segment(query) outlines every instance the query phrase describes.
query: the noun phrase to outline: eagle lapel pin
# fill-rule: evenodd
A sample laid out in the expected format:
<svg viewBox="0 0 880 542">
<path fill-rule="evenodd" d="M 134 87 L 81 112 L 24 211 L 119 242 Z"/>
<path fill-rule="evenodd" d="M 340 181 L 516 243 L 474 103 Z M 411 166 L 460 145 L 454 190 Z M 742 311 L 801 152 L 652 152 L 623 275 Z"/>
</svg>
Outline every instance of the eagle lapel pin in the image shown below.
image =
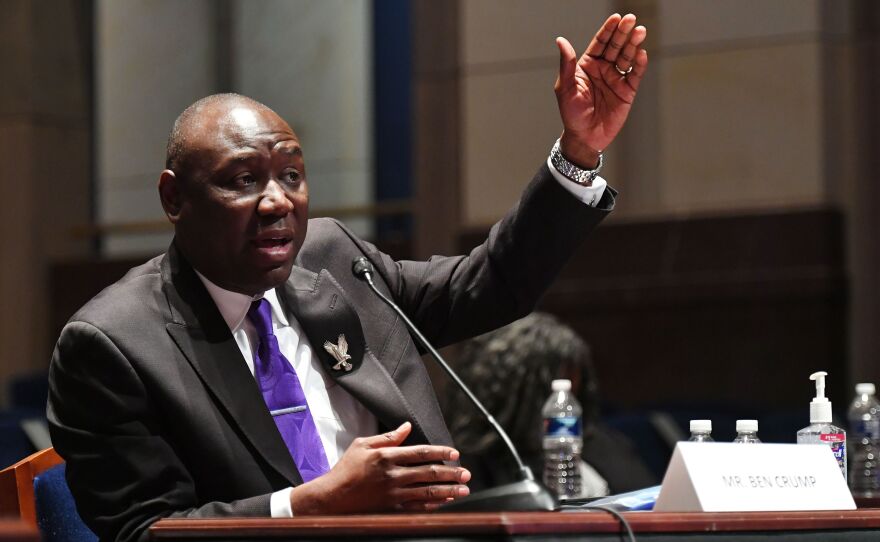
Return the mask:
<svg viewBox="0 0 880 542">
<path fill-rule="evenodd" d="M 353 367 L 348 361 L 352 357 L 347 353 L 348 347 L 348 343 L 343 333 L 338 336 L 337 345 L 329 341 L 325 341 L 324 348 L 338 363 L 332 366 L 332 369 L 338 371 L 343 370 L 347 372 L 351 371 Z"/>
</svg>

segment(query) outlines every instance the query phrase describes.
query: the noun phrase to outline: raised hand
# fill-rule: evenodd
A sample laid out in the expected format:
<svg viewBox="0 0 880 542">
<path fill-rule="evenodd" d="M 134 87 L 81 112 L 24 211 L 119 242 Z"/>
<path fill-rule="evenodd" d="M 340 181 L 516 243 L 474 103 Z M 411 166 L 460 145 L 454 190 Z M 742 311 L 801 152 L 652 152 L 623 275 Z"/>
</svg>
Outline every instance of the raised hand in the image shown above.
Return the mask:
<svg viewBox="0 0 880 542">
<path fill-rule="evenodd" d="M 644 26 L 636 26 L 636 15 L 628 14 L 623 17 L 614 13 L 603 24 L 579 59 L 573 47 L 565 38 L 559 37 L 556 42 L 560 52 L 560 66 L 555 88 L 559 109 L 564 128 L 560 143 L 563 155 L 570 161 L 586 169 L 592 169 L 598 164 L 598 152 L 604 149 L 613 141 L 625 122 L 648 64 L 647 52 L 641 47 L 648 33 Z"/>
<path fill-rule="evenodd" d="M 456 461 L 460 455 L 453 448 L 433 445 L 399 446 L 411 432 L 411 423 L 406 422 L 395 430 L 384 434 L 356 439 L 332 469 L 326 474 L 295 488 L 291 493 L 291 507 L 295 515 L 362 513 L 400 510 L 425 511 L 436 509 L 440 504 L 469 494 L 468 488 L 464 485 L 470 478 L 470 472 L 463 468 L 444 465 L 441 461 Z"/>
</svg>

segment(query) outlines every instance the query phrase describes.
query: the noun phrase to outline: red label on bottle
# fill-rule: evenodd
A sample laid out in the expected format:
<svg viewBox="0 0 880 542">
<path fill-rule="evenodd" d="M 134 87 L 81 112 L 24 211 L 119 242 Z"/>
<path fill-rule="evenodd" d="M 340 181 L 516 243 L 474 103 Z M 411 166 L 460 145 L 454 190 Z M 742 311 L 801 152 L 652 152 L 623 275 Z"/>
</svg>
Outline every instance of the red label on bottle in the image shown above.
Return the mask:
<svg viewBox="0 0 880 542">
<path fill-rule="evenodd" d="M 819 439 L 823 442 L 845 442 L 845 435 L 840 433 L 834 434 L 828 433 L 830 434 L 821 434 Z"/>
</svg>

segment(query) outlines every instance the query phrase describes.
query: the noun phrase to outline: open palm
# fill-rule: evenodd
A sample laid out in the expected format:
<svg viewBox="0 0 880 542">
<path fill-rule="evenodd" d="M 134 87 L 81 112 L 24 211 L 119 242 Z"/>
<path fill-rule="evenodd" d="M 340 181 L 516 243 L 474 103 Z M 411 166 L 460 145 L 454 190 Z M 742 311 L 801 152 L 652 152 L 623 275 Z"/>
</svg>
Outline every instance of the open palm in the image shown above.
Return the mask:
<svg viewBox="0 0 880 542">
<path fill-rule="evenodd" d="M 594 158 L 613 141 L 625 122 L 648 63 L 647 52 L 641 47 L 648 33 L 644 26 L 636 26 L 636 17 L 631 14 L 622 17 L 617 13 L 608 18 L 593 38 L 583 55 L 578 59 L 572 45 L 564 38 L 556 38 L 560 54 L 560 66 L 555 88 L 559 108 L 564 128 L 561 144 L 563 153 L 567 158 L 588 168 L 594 166 Z"/>
</svg>

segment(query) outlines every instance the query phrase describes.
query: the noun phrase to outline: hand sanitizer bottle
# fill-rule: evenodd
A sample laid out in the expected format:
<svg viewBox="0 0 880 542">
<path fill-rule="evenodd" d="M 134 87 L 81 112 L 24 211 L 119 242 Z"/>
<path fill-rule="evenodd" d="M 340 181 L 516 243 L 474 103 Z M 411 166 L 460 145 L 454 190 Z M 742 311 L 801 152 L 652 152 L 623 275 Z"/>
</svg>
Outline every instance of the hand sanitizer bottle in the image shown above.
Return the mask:
<svg viewBox="0 0 880 542">
<path fill-rule="evenodd" d="M 839 465 L 843 476 L 846 480 L 847 475 L 846 452 L 846 435 L 844 430 L 832 424 L 832 404 L 825 396 L 825 382 L 826 372 L 822 371 L 811 374 L 810 379 L 816 382 L 816 395 L 810 404 L 810 425 L 797 432 L 797 444 L 824 444 L 830 446 Z"/>
</svg>

